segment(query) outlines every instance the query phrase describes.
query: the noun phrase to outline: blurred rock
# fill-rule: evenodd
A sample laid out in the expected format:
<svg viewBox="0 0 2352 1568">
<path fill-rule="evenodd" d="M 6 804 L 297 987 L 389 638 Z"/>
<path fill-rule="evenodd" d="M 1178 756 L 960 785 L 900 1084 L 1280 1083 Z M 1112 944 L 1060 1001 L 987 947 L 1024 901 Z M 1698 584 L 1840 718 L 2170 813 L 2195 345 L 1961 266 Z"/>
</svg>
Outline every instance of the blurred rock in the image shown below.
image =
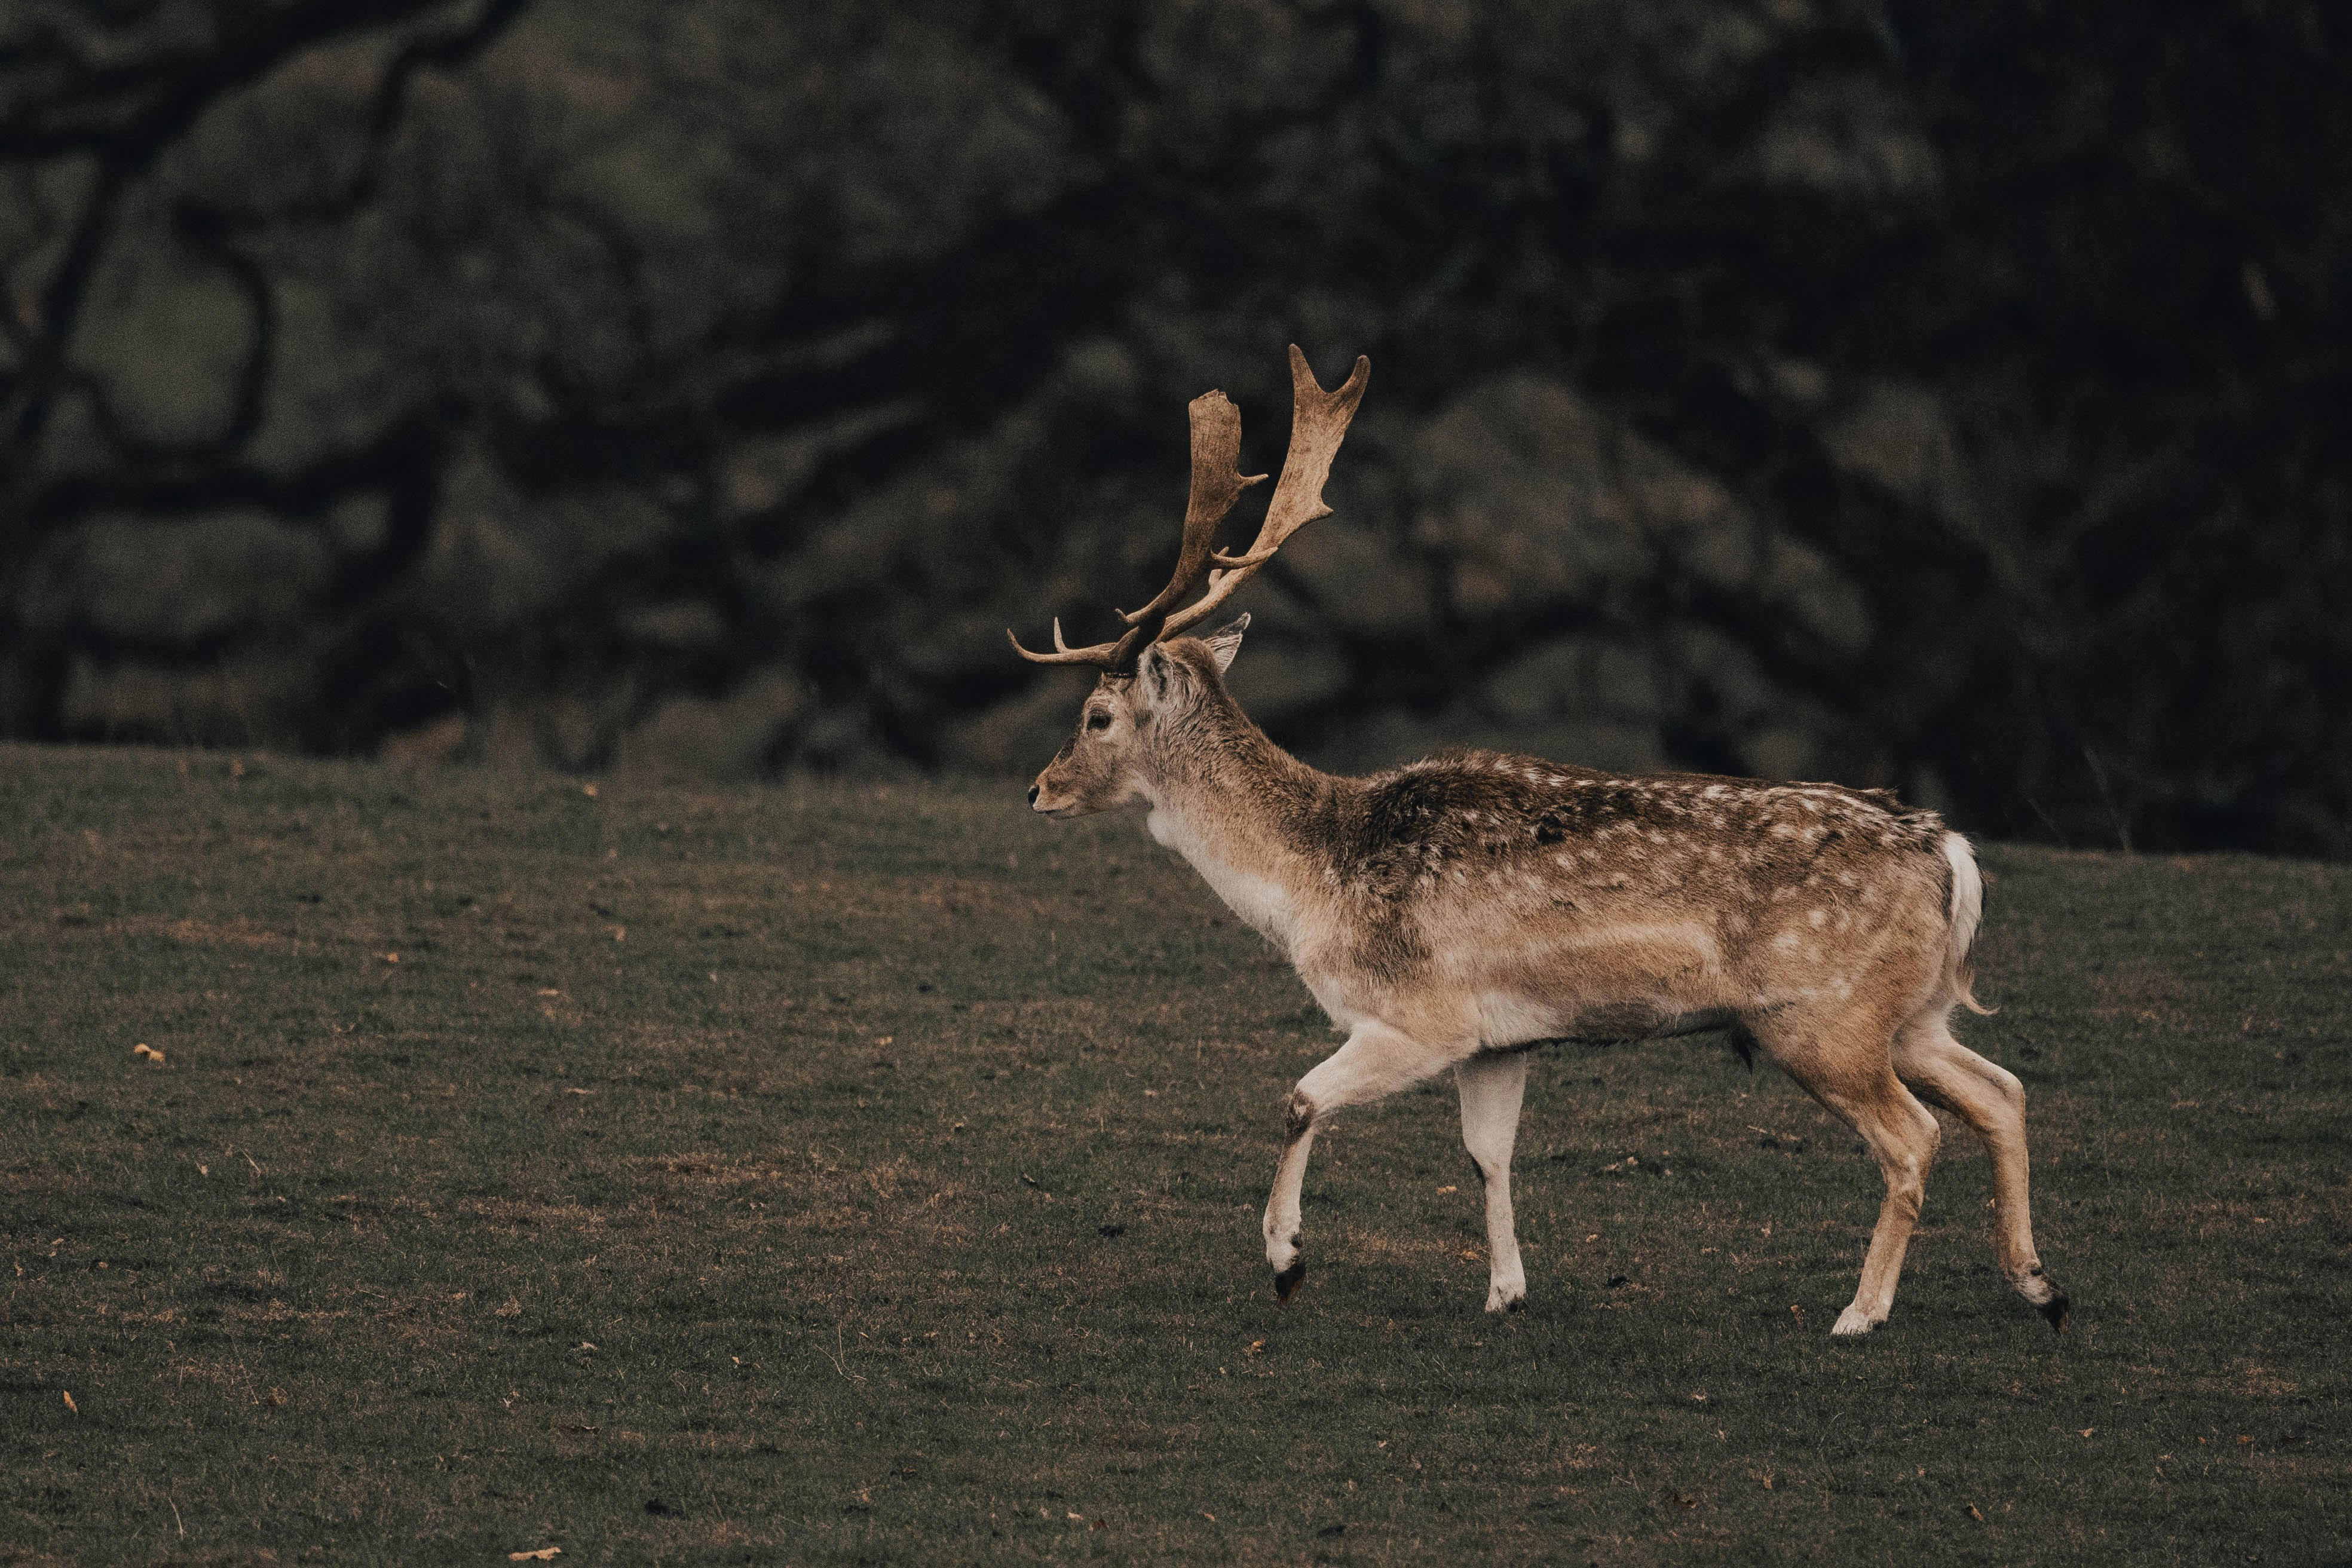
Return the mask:
<svg viewBox="0 0 2352 1568">
<path fill-rule="evenodd" d="M 2085 11 L 2063 27 L 2016 9 L 1633 0 L 1425 6 L 977 0 L 961 7 L 674 0 L 269 5 L 0 7 L 0 731 L 42 738 L 201 740 L 518 766 L 749 774 L 803 769 L 1033 771 L 1064 735 L 1082 678 L 1022 666 L 1002 637 L 1101 639 L 1168 572 L 1185 501 L 1187 402 L 1215 385 L 1243 407 L 1244 471 L 1276 468 L 1287 438 L 1286 342 L 1329 384 L 1367 351 L 1377 374 L 1328 491 L 1338 514 L 1303 533 L 1235 602 L 1256 618 L 1234 685 L 1281 741 L 1322 763 L 1376 767 L 1445 744 L 1495 744 L 1595 763 L 1832 776 L 1942 800 L 1969 830 L 2088 842 L 2352 853 L 2350 473 L 2338 431 L 2352 124 L 2310 0 L 2249 8 Z M 1239 545 L 1264 514 L 1257 490 L 1225 527 Z"/>
</svg>

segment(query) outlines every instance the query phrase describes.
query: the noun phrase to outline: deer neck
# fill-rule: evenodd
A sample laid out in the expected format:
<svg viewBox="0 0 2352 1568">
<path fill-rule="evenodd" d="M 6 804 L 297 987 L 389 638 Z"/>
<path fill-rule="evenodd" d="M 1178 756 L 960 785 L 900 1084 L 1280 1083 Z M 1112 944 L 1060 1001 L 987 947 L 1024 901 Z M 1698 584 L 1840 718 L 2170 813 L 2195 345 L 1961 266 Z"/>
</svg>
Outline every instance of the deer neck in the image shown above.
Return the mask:
<svg viewBox="0 0 2352 1568">
<path fill-rule="evenodd" d="M 1223 710 L 1202 717 L 1163 743 L 1140 782 L 1151 809 L 1146 824 L 1155 840 L 1182 856 L 1238 917 L 1289 952 L 1297 942 L 1303 908 L 1318 883 L 1307 826 L 1332 798 L 1336 781 L 1289 756 L 1226 700 Z"/>
</svg>

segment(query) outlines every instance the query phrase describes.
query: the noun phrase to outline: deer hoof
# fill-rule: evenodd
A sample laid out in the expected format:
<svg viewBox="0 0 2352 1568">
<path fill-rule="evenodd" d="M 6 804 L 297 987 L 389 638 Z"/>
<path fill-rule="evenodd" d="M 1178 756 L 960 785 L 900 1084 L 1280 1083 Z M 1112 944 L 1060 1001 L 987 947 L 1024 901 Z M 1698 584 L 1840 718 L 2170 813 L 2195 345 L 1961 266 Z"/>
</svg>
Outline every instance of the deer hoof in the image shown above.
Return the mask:
<svg viewBox="0 0 2352 1568">
<path fill-rule="evenodd" d="M 1297 1291 L 1306 1274 L 1306 1266 L 1303 1256 L 1295 1259 L 1290 1266 L 1276 1274 L 1275 1288 L 1278 1302 L 1286 1303 Z"/>
<path fill-rule="evenodd" d="M 1832 1336 L 1857 1337 L 1870 1333 L 1881 1320 L 1874 1320 L 1858 1306 L 1851 1305 L 1841 1313 L 1832 1331 Z"/>
<path fill-rule="evenodd" d="M 2051 1299 L 2037 1305 L 2037 1309 L 2055 1331 L 2063 1334 L 2067 1328 L 2070 1311 L 2070 1300 L 2063 1291 L 2053 1291 Z"/>
</svg>

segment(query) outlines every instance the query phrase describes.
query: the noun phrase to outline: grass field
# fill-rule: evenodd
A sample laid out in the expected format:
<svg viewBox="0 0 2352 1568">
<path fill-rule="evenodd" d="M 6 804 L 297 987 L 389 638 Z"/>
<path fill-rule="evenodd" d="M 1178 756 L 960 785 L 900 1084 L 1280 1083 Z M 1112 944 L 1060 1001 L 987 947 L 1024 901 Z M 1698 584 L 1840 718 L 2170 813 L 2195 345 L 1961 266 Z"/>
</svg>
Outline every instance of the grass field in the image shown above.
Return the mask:
<svg viewBox="0 0 2352 1568">
<path fill-rule="evenodd" d="M 1962 1032 L 2028 1083 L 2041 1253 L 2076 1306 L 2060 1339 L 1993 1272 L 1985 1160 L 1953 1125 L 1891 1322 L 1864 1342 L 1832 1341 L 1880 1192 L 1861 1146 L 1784 1081 L 1705 1039 L 1541 1057 L 1517 1160 L 1532 1310 L 1488 1320 L 1475 1190 L 1445 1086 L 1344 1117 L 1318 1146 L 1307 1190 L 1308 1286 L 1287 1309 L 1272 1301 L 1256 1226 L 1287 1085 L 1336 1042 L 1285 966 L 1126 819 L 1053 827 L 1007 787 L 812 786 L 720 793 L 196 754 L 1 748 L 0 1561 L 490 1563 L 554 1546 L 564 1562 L 946 1563 L 1013 1558 L 1215 1563 L 2342 1563 L 2351 1558 L 2352 870 L 2246 858 L 2152 859 L 1994 847 L 1978 992 L 2001 1010 Z"/>
</svg>

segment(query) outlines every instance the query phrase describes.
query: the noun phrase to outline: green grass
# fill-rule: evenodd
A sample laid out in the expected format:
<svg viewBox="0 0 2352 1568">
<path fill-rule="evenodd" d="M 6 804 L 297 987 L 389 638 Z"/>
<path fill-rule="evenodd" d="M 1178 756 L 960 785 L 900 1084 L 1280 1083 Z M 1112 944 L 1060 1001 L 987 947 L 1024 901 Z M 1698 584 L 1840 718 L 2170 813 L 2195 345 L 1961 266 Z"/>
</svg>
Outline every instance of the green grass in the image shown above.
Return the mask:
<svg viewBox="0 0 2352 1568">
<path fill-rule="evenodd" d="M 1536 1064 L 1516 1169 L 1533 1308 L 1489 1321 L 1475 1188 L 1443 1087 L 1346 1116 L 1318 1146 L 1307 1191 L 1308 1287 L 1286 1310 L 1272 1302 L 1256 1228 L 1286 1086 L 1336 1042 L 1284 965 L 1126 820 L 1044 825 L 1009 787 L 815 786 L 719 793 L 227 757 L 0 748 L 5 962 L 0 979 L 0 1559 L 36 1562 L 488 1562 L 551 1544 L 570 1562 L 964 1563 L 977 1561 L 1734 1563 L 2343 1562 L 2352 1504 L 2347 1112 L 2352 1102 L 2352 871 L 2249 858 L 2148 859 L 1994 848 L 1979 992 L 2002 1010 L 1962 1032 L 2028 1083 L 2041 1252 L 2077 1307 L 2060 1340 L 1993 1273 L 1984 1159 L 1953 1126 L 1891 1322 L 1863 1342 L 1832 1342 L 1879 1196 L 1861 1146 L 1785 1082 L 1706 1042 L 1544 1055 Z"/>
</svg>

